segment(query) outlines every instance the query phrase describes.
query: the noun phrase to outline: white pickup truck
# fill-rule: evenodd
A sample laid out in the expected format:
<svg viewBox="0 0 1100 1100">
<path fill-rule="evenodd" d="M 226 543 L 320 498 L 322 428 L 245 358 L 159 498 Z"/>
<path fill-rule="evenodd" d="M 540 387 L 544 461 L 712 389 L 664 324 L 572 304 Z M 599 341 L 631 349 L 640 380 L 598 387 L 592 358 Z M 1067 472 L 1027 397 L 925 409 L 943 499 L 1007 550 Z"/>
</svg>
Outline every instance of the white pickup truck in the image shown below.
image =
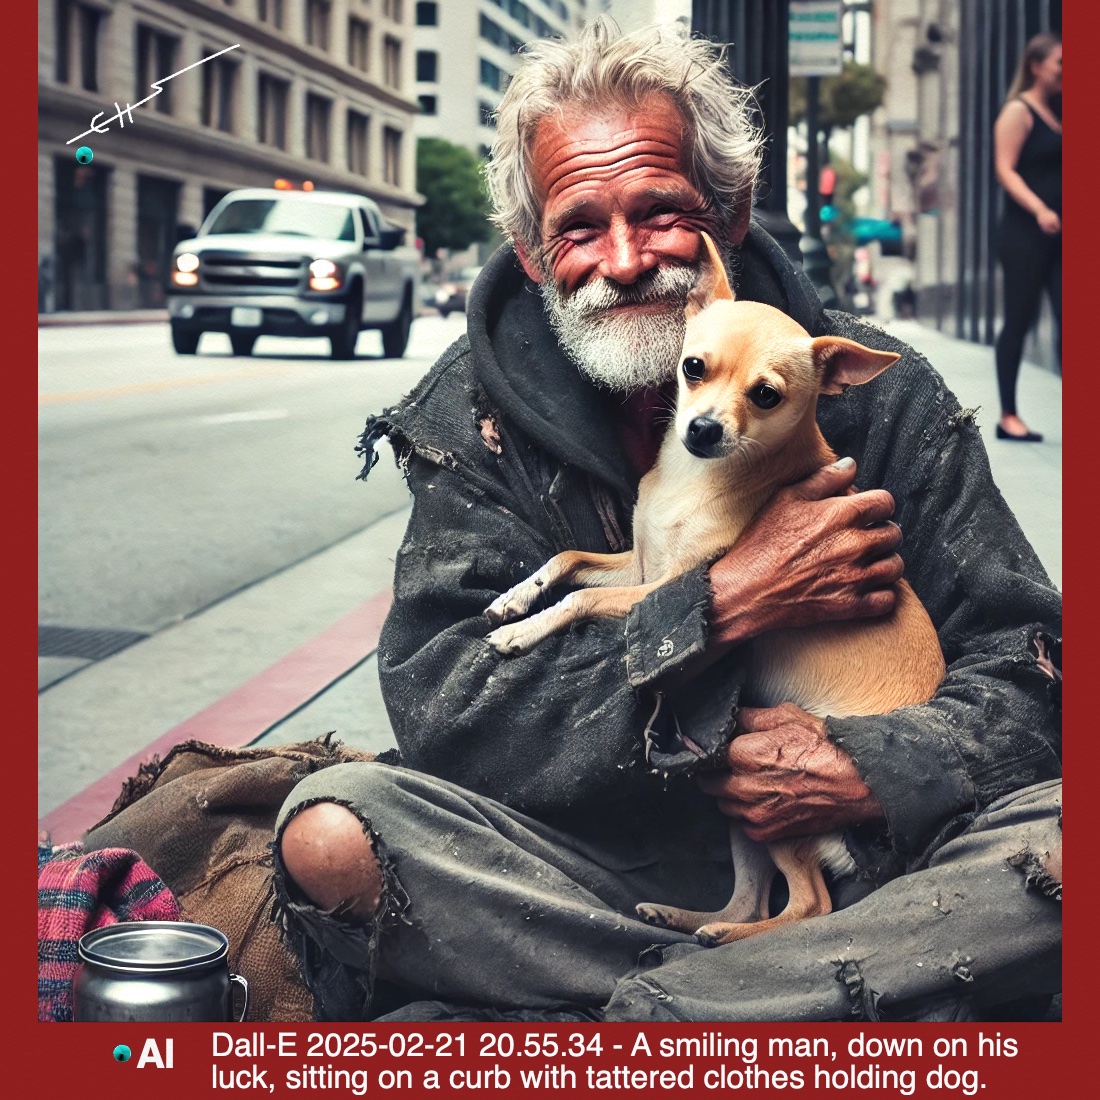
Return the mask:
<svg viewBox="0 0 1100 1100">
<path fill-rule="evenodd" d="M 402 244 L 404 229 L 387 225 L 374 201 L 352 193 L 243 188 L 229 193 L 213 208 L 194 238 L 179 242 L 173 254 L 167 291 L 172 340 L 177 354 L 195 354 L 203 331 L 228 332 L 235 355 L 250 355 L 258 335 L 327 336 L 333 359 L 352 359 L 360 329 L 380 329 L 385 356 L 396 359 L 404 355 L 419 291 L 420 256 L 416 249 Z"/>
</svg>

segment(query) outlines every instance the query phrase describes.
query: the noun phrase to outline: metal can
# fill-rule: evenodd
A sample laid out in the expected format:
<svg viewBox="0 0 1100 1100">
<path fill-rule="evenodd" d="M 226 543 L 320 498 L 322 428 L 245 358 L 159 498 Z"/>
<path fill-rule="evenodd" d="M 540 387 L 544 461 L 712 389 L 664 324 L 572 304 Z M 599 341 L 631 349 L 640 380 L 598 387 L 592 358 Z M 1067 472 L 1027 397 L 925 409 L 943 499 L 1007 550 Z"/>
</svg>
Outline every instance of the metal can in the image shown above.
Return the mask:
<svg viewBox="0 0 1100 1100">
<path fill-rule="evenodd" d="M 179 921 L 132 921 L 95 929 L 81 937 L 78 944 L 79 965 L 73 983 L 74 1019 L 81 1022 L 184 1022 L 233 1020 L 233 984 L 241 986 L 243 1003 L 238 1021 L 243 1021 L 248 1009 L 248 983 L 242 976 L 230 973 L 228 965 L 228 939 L 221 931 L 209 926 Z"/>
</svg>

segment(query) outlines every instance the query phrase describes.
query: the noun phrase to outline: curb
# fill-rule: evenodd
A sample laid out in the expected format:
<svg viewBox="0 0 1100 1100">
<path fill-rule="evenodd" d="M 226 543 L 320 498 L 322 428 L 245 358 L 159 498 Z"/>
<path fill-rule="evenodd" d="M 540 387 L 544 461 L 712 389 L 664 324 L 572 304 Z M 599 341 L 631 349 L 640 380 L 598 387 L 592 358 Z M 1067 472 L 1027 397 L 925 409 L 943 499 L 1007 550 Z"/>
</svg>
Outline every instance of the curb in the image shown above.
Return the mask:
<svg viewBox="0 0 1100 1100">
<path fill-rule="evenodd" d="M 69 312 L 38 314 L 38 328 L 86 325 L 112 324 L 167 323 L 169 319 L 168 310 L 122 311 Z"/>
</svg>

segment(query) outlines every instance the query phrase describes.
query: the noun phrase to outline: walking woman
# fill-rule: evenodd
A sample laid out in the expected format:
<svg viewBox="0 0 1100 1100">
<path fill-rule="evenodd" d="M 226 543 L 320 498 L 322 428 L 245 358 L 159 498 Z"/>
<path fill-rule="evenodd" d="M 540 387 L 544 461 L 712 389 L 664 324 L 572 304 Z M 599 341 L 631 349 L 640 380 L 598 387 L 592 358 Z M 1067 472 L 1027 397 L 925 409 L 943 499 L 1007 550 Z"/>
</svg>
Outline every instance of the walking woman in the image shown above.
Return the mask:
<svg viewBox="0 0 1100 1100">
<path fill-rule="evenodd" d="M 1062 138 L 1061 115 L 1062 45 L 1057 35 L 1039 34 L 1027 43 L 1017 75 L 994 126 L 995 167 L 997 179 L 1006 192 L 1005 213 L 999 228 L 998 251 L 1003 271 L 1004 326 L 996 342 L 996 363 L 1002 414 L 996 430 L 996 438 L 1039 443 L 1043 436 L 1030 430 L 1016 412 L 1016 388 L 1025 337 L 1036 320 L 1044 288 L 1049 296 L 1055 320 L 1058 359 L 1061 360 L 1061 308 L 1062 286 L 1061 251 L 1061 170 Z"/>
</svg>

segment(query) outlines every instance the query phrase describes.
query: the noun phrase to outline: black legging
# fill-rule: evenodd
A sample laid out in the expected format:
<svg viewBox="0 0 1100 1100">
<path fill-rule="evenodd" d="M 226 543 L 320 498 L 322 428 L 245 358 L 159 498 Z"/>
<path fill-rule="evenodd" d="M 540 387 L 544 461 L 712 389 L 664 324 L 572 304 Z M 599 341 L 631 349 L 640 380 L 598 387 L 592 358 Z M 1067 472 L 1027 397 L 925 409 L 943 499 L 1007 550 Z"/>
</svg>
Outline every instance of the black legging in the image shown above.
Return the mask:
<svg viewBox="0 0 1100 1100">
<path fill-rule="evenodd" d="M 1003 271 L 1004 326 L 996 342 L 996 363 L 1002 415 L 1014 415 L 1016 411 L 1015 394 L 1024 341 L 1038 314 L 1042 291 L 1046 288 L 1054 314 L 1057 357 L 1061 364 L 1061 332 L 1062 292 L 1061 235 L 1046 235 L 1032 217 L 1020 218 L 1006 215 L 999 232 L 998 251 Z"/>
</svg>

